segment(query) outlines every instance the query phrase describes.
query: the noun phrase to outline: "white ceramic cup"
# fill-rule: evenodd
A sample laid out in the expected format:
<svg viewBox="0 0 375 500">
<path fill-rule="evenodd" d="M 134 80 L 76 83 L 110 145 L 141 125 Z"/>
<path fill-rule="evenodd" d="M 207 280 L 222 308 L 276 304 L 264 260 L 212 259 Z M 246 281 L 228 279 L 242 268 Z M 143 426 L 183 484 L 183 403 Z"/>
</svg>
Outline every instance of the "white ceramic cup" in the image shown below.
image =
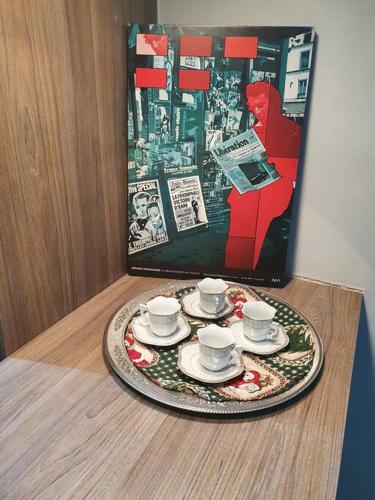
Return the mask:
<svg viewBox="0 0 375 500">
<path fill-rule="evenodd" d="M 278 332 L 277 326 L 272 322 L 276 313 L 276 309 L 261 300 L 256 302 L 246 302 L 243 306 L 242 311 L 244 315 L 243 320 L 243 331 L 246 337 L 253 341 L 273 340 Z"/>
<path fill-rule="evenodd" d="M 140 304 L 140 312 L 142 317 L 142 321 L 148 326 L 155 335 L 162 337 L 170 335 L 176 330 L 177 326 L 179 312 L 181 308 L 180 304 L 177 299 L 168 297 L 159 296 L 152 299 L 145 304 Z"/>
<path fill-rule="evenodd" d="M 206 327 L 197 330 L 197 334 L 199 342 L 199 357 L 201 365 L 205 368 L 212 371 L 217 371 L 232 365 L 242 365 L 242 351 L 243 347 L 238 343 L 236 335 L 228 328 L 224 328 L 214 324 L 211 324 Z"/>
<path fill-rule="evenodd" d="M 228 286 L 222 279 L 205 278 L 196 285 L 199 291 L 199 299 L 200 307 L 206 312 L 210 314 L 216 314 L 220 312 L 225 306 L 226 293 Z"/>
</svg>

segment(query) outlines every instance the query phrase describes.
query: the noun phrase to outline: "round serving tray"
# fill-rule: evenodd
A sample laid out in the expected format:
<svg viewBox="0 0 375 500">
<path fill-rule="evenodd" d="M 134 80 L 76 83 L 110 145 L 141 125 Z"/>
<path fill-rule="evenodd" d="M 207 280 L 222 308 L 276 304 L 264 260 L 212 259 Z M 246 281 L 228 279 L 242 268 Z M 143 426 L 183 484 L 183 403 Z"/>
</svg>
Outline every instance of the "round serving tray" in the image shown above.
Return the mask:
<svg viewBox="0 0 375 500">
<path fill-rule="evenodd" d="M 305 320 L 309 327 L 315 351 L 312 367 L 306 376 L 299 382 L 288 390 L 280 394 L 262 399 L 250 401 L 210 401 L 188 394 L 166 389 L 154 383 L 135 366 L 129 357 L 124 342 L 124 333 L 133 316 L 139 308 L 139 303 L 144 303 L 156 295 L 160 295 L 170 292 L 175 292 L 182 288 L 196 285 L 199 280 L 191 281 L 178 281 L 166 285 L 155 287 L 139 295 L 119 308 L 112 316 L 106 325 L 104 337 L 104 352 L 111 366 L 118 376 L 131 387 L 145 396 L 162 404 L 185 411 L 217 415 L 230 415 L 250 413 L 273 408 L 284 404 L 299 395 L 311 385 L 319 373 L 323 363 L 323 349 L 321 339 L 313 327 L 305 317 L 288 303 L 267 292 L 266 295 L 285 305 L 294 311 Z M 248 286 L 241 284 L 242 288 L 252 290 Z"/>
</svg>

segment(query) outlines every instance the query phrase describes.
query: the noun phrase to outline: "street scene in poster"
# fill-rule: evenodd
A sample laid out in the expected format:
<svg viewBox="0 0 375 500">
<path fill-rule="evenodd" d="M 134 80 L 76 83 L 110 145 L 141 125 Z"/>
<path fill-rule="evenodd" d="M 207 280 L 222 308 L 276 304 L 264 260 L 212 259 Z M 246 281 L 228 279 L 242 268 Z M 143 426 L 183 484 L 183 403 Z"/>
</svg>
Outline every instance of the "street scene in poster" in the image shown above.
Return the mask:
<svg viewBox="0 0 375 500">
<path fill-rule="evenodd" d="M 307 106 L 315 36 L 312 27 L 204 27 L 131 24 L 128 30 L 128 260 L 130 273 L 181 276 L 215 275 L 240 280 L 251 284 L 282 285 L 285 275 L 285 267 L 302 134 Z"/>
</svg>

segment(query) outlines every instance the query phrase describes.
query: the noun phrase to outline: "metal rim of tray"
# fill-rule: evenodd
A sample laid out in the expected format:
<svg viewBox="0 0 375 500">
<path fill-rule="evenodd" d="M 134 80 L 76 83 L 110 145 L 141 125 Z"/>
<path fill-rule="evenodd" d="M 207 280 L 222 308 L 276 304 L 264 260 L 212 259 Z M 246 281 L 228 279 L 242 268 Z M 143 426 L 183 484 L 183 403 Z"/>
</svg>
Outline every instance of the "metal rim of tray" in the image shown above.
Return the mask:
<svg viewBox="0 0 375 500">
<path fill-rule="evenodd" d="M 192 280 L 188 281 L 179 281 L 160 286 L 154 287 L 135 297 L 117 309 L 110 318 L 105 328 L 103 349 L 110 366 L 123 381 L 138 392 L 157 402 L 177 409 L 200 414 L 221 415 L 233 415 L 246 414 L 269 409 L 285 404 L 306 390 L 314 381 L 322 368 L 323 360 L 323 347 L 320 337 L 309 321 L 297 310 L 287 302 L 268 292 L 264 292 L 267 296 L 288 307 L 305 320 L 309 327 L 315 351 L 312 368 L 304 378 L 290 389 L 281 394 L 258 400 L 250 401 L 227 401 L 215 402 L 206 400 L 196 396 L 162 388 L 153 382 L 136 367 L 128 356 L 124 341 L 124 333 L 132 317 L 139 307 L 139 303 L 144 303 L 157 294 L 173 292 L 196 285 L 199 280 Z M 237 285 L 250 290 L 249 286 L 228 281 L 229 284 Z"/>
</svg>

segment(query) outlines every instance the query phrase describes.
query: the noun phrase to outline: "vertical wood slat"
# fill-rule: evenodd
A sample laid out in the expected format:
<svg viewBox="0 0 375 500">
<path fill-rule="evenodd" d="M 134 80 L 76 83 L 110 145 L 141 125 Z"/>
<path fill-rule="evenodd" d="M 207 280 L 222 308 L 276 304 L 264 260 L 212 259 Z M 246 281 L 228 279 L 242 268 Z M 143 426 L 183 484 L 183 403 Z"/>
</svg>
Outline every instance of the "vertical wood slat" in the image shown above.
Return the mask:
<svg viewBox="0 0 375 500">
<path fill-rule="evenodd" d="M 126 23 L 133 21 L 152 22 L 156 20 L 156 2 L 144 0 L 9 0 L 0 3 L 0 233 L 0 312 L 5 350 L 8 355 L 122 275 L 126 269 L 125 223 L 126 219 L 126 144 L 125 137 L 126 115 Z"/>
</svg>

